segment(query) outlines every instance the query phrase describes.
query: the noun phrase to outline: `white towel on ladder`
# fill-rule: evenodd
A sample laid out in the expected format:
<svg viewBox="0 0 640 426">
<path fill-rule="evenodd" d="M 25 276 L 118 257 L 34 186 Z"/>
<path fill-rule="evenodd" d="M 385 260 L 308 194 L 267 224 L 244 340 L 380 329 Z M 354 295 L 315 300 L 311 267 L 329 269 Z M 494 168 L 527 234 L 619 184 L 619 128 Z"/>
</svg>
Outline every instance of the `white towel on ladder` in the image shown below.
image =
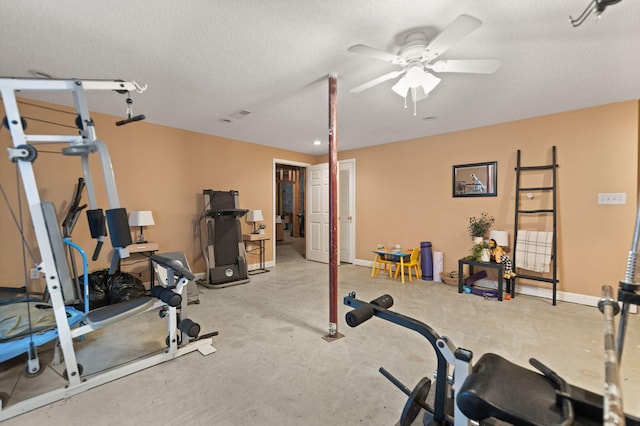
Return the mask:
<svg viewBox="0 0 640 426">
<path fill-rule="evenodd" d="M 527 231 L 519 230 L 517 235 L 516 246 L 516 267 L 538 272 L 549 272 L 551 258 L 553 239 L 553 232 L 547 232 Z"/>
</svg>

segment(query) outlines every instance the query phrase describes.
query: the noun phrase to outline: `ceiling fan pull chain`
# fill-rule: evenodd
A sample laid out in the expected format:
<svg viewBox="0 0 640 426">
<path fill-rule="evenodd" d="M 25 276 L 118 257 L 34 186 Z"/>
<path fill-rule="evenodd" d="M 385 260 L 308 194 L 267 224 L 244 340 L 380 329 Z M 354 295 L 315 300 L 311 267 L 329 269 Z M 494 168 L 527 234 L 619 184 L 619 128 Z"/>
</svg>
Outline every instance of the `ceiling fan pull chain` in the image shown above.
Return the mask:
<svg viewBox="0 0 640 426">
<path fill-rule="evenodd" d="M 411 93 L 413 104 L 414 109 L 413 116 L 415 116 L 417 115 L 416 110 L 417 112 L 417 105 L 416 107 L 417 101 L 417 88 L 413 87 L 411 87 L 410 91 Z"/>
</svg>

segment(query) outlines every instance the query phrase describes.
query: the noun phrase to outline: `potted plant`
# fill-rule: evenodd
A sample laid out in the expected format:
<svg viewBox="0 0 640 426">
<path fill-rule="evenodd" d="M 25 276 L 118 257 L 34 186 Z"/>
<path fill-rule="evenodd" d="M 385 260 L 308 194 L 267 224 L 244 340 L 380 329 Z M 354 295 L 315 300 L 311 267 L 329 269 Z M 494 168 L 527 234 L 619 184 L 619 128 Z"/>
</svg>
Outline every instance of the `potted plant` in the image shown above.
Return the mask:
<svg viewBox="0 0 640 426">
<path fill-rule="evenodd" d="M 264 229 L 265 231 L 266 225 L 264 224 L 259 224 L 257 228 L 258 232 L 258 234 L 264 234 Z"/>
<path fill-rule="evenodd" d="M 494 223 L 496 218 L 483 211 L 479 217 L 468 217 L 468 230 L 470 235 L 474 240 L 475 244 L 483 244 L 483 239 L 486 234 Z"/>
<path fill-rule="evenodd" d="M 465 258 L 468 260 L 472 260 L 478 262 L 483 262 L 487 263 L 491 261 L 490 254 L 490 250 L 487 245 L 483 244 L 474 244 L 471 250 L 471 254 Z"/>
<path fill-rule="evenodd" d="M 484 244 L 474 244 L 472 247 L 471 251 L 471 255 L 467 257 L 468 260 L 472 260 L 477 262 L 481 262 L 482 255 L 484 248 Z"/>
</svg>

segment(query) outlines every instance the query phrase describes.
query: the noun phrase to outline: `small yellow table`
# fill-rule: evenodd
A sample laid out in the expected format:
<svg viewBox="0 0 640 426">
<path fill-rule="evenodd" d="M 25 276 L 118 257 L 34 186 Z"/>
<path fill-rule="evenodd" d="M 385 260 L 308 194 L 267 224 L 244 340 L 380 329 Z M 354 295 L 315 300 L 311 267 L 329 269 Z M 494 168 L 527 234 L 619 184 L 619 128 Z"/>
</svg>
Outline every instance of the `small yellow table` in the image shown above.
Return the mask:
<svg viewBox="0 0 640 426">
<path fill-rule="evenodd" d="M 389 260 L 389 257 L 393 256 L 399 258 L 398 262 L 401 272 L 401 281 L 404 285 L 405 280 L 404 267 L 404 259 L 410 256 L 412 251 L 403 249 L 380 249 L 372 251 L 375 255 L 371 273 L 371 277 L 373 277 L 376 271 L 376 267 L 378 263 L 382 260 Z"/>
</svg>

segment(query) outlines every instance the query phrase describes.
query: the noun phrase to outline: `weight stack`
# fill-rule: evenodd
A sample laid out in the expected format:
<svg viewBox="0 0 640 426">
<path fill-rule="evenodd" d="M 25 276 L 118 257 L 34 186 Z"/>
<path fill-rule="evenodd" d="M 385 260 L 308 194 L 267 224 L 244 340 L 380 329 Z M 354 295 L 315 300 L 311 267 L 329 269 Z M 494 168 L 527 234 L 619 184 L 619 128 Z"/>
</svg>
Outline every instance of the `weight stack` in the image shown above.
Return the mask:
<svg viewBox="0 0 640 426">
<path fill-rule="evenodd" d="M 433 281 L 433 265 L 432 250 L 432 246 L 431 242 L 427 241 L 425 242 L 421 242 L 421 260 L 422 280 Z"/>
</svg>

